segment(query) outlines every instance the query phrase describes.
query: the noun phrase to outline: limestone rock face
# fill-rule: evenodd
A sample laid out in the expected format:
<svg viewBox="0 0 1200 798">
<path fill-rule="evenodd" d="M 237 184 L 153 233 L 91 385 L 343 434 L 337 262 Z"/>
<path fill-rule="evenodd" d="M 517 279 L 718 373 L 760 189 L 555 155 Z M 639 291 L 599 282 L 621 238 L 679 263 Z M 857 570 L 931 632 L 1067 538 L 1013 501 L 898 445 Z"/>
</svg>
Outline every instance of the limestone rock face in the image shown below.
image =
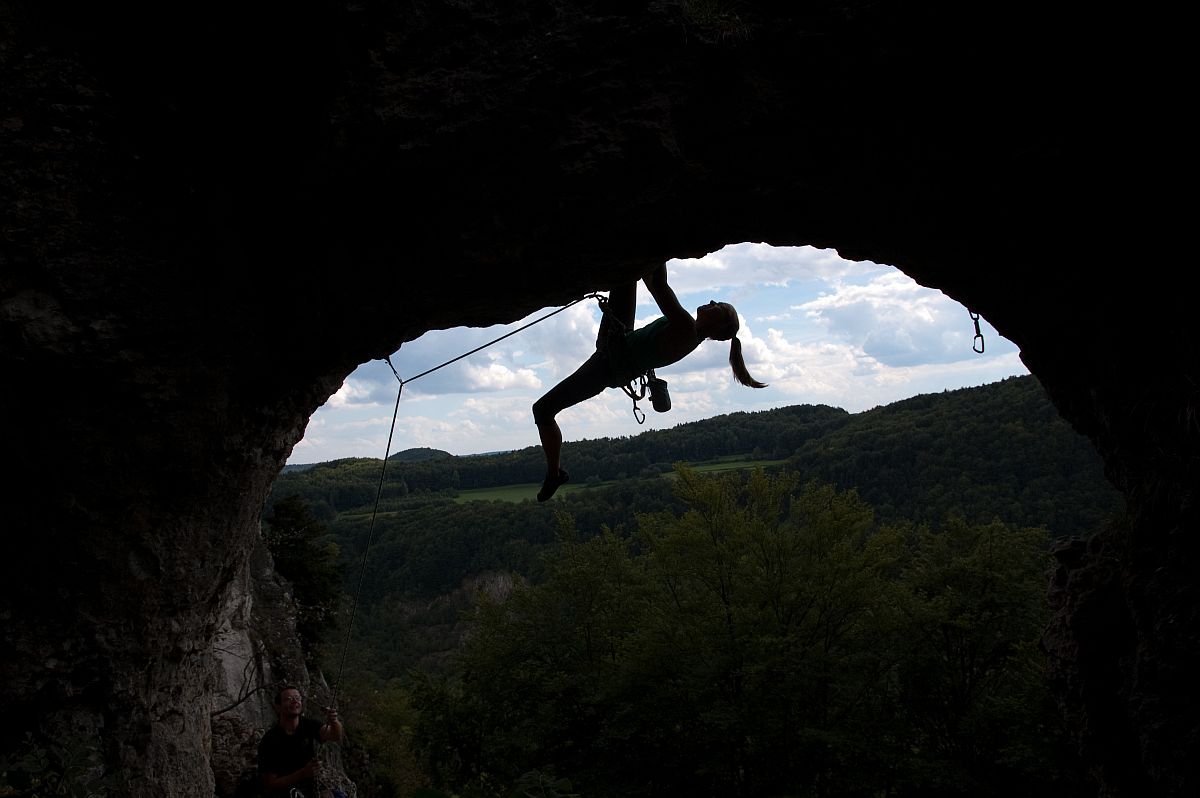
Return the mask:
<svg viewBox="0 0 1200 798">
<path fill-rule="evenodd" d="M 1173 49 L 1150 24 L 1171 26 L 1159 13 L 1014 2 L 998 6 L 947 2 L 478 2 L 379 0 L 278 5 L 92 4 L 53 0 L 0 0 L 0 442 L 17 472 L 4 481 L 6 555 L 0 562 L 0 701 L 8 736 L 33 727 L 91 746 L 134 795 L 211 795 L 214 641 L 227 637 L 265 494 L 311 415 L 354 367 L 434 328 L 497 323 L 633 278 L 650 264 L 746 240 L 836 247 L 844 256 L 888 263 L 980 312 L 1015 343 L 1066 418 L 1094 442 L 1130 505 L 1130 521 L 1061 565 L 1059 623 L 1047 641 L 1087 752 L 1110 795 L 1194 793 L 1199 707 L 1188 689 L 1200 657 L 1196 594 L 1197 383 L 1195 342 L 1164 236 L 1177 220 L 1151 178 L 1177 174 L 1182 159 L 1170 100 Z M 1153 244 L 1160 254 L 1148 266 L 1133 260 Z"/>
<path fill-rule="evenodd" d="M 255 544 L 225 598 L 225 605 L 219 614 L 221 621 L 212 641 L 213 658 L 209 676 L 210 714 L 212 726 L 211 759 L 215 796 L 245 795 L 246 786 L 254 784 L 257 747 L 264 731 L 276 722 L 272 706 L 274 693 L 280 684 L 293 684 L 310 694 L 312 681 L 296 633 L 296 607 L 286 583 L 280 580 L 260 539 Z"/>
<path fill-rule="evenodd" d="M 243 567 L 225 596 L 226 605 L 218 615 L 222 620 L 212 642 L 212 666 L 209 672 L 208 694 L 210 699 L 211 736 L 210 755 L 214 795 L 220 798 L 258 795 L 257 746 L 264 732 L 277 721 L 272 705 L 275 692 L 284 684 L 297 686 L 307 698 L 307 713 L 319 718 L 319 708 L 335 702 L 322 674 L 310 672 L 297 632 L 298 609 L 289 584 L 276 573 L 273 562 L 260 538 L 255 540 Z M 347 796 L 356 794 L 341 768 L 339 746 L 326 745 L 321 752 L 329 784 L 341 784 Z"/>
</svg>

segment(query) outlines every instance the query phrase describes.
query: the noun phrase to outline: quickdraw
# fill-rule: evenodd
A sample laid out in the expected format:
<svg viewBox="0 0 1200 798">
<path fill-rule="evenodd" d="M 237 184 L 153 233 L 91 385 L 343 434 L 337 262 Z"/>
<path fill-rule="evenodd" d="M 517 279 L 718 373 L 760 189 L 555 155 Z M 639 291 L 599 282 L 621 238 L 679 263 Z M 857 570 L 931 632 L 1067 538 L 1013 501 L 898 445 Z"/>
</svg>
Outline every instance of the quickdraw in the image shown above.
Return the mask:
<svg viewBox="0 0 1200 798">
<path fill-rule="evenodd" d="M 980 327 L 980 315 L 976 312 L 969 309 L 967 310 L 974 324 L 974 331 L 975 333 L 972 347 L 975 352 L 979 354 L 983 354 L 985 350 L 985 345 L 983 336 Z"/>
<path fill-rule="evenodd" d="M 644 424 L 646 417 L 645 413 L 638 406 L 638 401 L 644 399 L 646 395 L 648 387 L 648 380 L 647 375 L 641 375 L 626 385 L 620 387 L 630 397 L 633 402 L 633 415 L 639 424 Z M 652 370 L 649 374 L 653 374 Z"/>
</svg>

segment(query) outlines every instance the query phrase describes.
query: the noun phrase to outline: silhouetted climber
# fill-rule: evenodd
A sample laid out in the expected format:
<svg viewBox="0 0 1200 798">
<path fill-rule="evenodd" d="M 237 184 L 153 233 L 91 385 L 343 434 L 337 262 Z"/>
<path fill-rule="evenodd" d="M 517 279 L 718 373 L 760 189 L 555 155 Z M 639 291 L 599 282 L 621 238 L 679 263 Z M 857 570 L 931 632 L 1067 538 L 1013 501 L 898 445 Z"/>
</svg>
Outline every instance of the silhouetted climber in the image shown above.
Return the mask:
<svg viewBox="0 0 1200 798">
<path fill-rule="evenodd" d="M 554 418 L 560 411 L 598 395 L 607 387 L 623 387 L 650 370 L 676 363 L 692 352 L 706 339 L 731 340 L 729 362 L 736 378 L 741 384 L 756 388 L 767 387 L 751 377 L 743 360 L 740 341 L 736 336 L 740 326 L 736 310 L 728 303 L 712 301 L 697 308 L 695 319 L 683 308 L 667 281 L 666 268 L 662 263 L 642 279 L 664 316 L 632 332 L 636 299 L 637 282 L 611 290 L 597 340 L 597 351 L 575 371 L 533 404 L 533 413 L 547 462 L 546 478 L 537 496 L 539 502 L 547 501 L 570 477 L 560 464 L 562 433 Z"/>
</svg>

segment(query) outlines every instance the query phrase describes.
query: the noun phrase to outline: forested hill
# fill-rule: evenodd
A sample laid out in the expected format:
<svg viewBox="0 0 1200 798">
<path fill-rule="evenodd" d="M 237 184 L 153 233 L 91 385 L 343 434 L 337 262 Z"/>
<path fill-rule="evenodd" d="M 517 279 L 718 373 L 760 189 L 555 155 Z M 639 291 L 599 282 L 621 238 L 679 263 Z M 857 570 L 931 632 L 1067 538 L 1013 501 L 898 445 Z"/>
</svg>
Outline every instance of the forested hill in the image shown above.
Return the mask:
<svg viewBox="0 0 1200 798">
<path fill-rule="evenodd" d="M 648 431 L 632 437 L 610 438 L 564 443 L 563 459 L 578 484 L 593 476 L 606 481 L 663 473 L 678 461 L 694 463 L 738 454 L 778 460 L 792 456 L 807 442 L 841 429 L 852 416 L 832 407 L 802 405 L 755 413 L 736 413 L 679 425 L 673 429 Z M 511 452 L 400 462 L 389 460 L 384 498 L 395 498 L 411 494 L 482 488 L 524 483 L 541 483 L 546 465 L 539 446 Z M 311 465 L 302 471 L 290 470 L 280 475 L 272 491 L 275 498 L 299 494 L 322 519 L 331 520 L 342 512 L 358 510 L 375 498 L 381 462 L 376 458 L 352 458 Z"/>
<path fill-rule="evenodd" d="M 379 459 L 343 459 L 280 475 L 270 503 L 297 496 L 331 537 L 348 572 L 362 560 L 369 536 L 373 541 L 360 588 L 362 603 L 361 631 L 381 673 L 399 674 L 425 656 L 441 656 L 454 645 L 429 631 L 430 624 L 450 623 L 462 605 L 438 605 L 448 618 L 431 620 L 426 611 L 411 610 L 452 594 L 480 574 L 518 574 L 538 579 L 541 553 L 558 535 L 560 511 L 569 515 L 580 536 L 593 536 L 605 526 L 630 532 L 637 528 L 636 514 L 684 510 L 668 477 L 672 463 L 683 461 L 699 469 L 750 466 L 797 471 L 804 482 L 816 481 L 856 490 L 882 525 L 915 521 L 937 529 L 954 515 L 971 524 L 1003 523 L 1025 527 L 1044 527 L 1054 537 L 1088 534 L 1120 509 L 1119 496 L 1103 478 L 1100 461 L 1090 444 L 1059 418 L 1036 379 L 1024 376 L 981 387 L 921 396 L 858 414 L 822 406 L 797 406 L 755 413 L 737 413 L 626 438 L 569 443 L 563 456 L 574 477 L 571 485 L 545 506 L 533 501 L 545 465 L 539 448 L 494 455 L 389 462 L 377 517 L 374 513 L 381 463 Z M 505 494 L 509 500 L 469 501 L 468 488 L 514 484 Z"/>
<path fill-rule="evenodd" d="M 1063 421 L 1034 377 L 1024 376 L 981 387 L 919 396 L 852 416 L 836 430 L 804 442 L 789 461 L 789 466 L 809 476 L 846 488 L 856 488 L 881 519 L 939 523 L 949 512 L 980 521 L 996 517 L 1012 524 L 1047 527 L 1056 537 L 1088 534 L 1121 506 L 1119 495 L 1103 476 L 1102 463 L 1090 442 Z"/>
<path fill-rule="evenodd" d="M 418 447 L 404 450 L 390 456 L 389 460 L 400 462 L 415 462 L 444 459 L 454 457 L 450 453 L 442 450 L 425 447 Z"/>
<path fill-rule="evenodd" d="M 972 518 L 999 517 L 1010 523 L 1046 526 L 1058 536 L 1087 533 L 1117 506 L 1117 496 L 1102 476 L 1101 463 L 1090 444 L 1060 418 L 1035 378 L 1027 375 L 980 387 L 923 395 L 857 414 L 826 406 L 800 405 L 753 413 L 740 412 L 632 436 L 566 443 L 563 456 L 576 484 L 656 476 L 677 462 L 700 463 L 728 457 L 780 462 L 808 477 L 858 490 L 884 520 L 937 521 L 951 511 Z M 465 457 L 429 456 L 437 450 L 413 450 L 425 456 L 391 459 L 383 497 L 387 506 L 414 494 L 442 493 L 541 481 L 545 463 L 538 447 L 513 452 Z M 379 480 L 379 459 L 366 458 L 335 461 L 280 475 L 272 496 L 299 495 L 323 520 L 332 521 L 344 512 L 360 512 L 374 502 Z"/>
</svg>

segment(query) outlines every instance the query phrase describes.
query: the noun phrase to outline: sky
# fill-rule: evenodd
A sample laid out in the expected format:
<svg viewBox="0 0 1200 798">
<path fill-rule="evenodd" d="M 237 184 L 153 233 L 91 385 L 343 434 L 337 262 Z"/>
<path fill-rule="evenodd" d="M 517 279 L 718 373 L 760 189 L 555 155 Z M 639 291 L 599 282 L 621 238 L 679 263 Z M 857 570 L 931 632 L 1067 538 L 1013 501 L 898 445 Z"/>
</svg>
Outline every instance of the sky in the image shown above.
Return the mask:
<svg viewBox="0 0 1200 798">
<path fill-rule="evenodd" d="M 975 328 L 967 309 L 938 291 L 921 286 L 892 266 L 843 260 L 834 250 L 744 243 L 727 246 L 702 258 L 667 261 L 668 282 L 689 311 L 713 299 L 732 303 L 739 312 L 744 358 L 751 374 L 769 387 L 755 390 L 737 384 L 728 368 L 728 343 L 706 341 L 685 360 L 656 372 L 668 382 L 673 408 L 662 415 L 651 410 L 648 398 L 639 404 L 646 414 L 644 425 L 635 420 L 630 399 L 617 388 L 558 414 L 565 440 L 628 436 L 737 411 L 758 411 L 799 404 L 826 404 L 857 413 L 917 395 L 980 385 L 1027 373 L 1015 347 L 981 319 L 985 353 L 973 352 Z M 529 406 L 592 354 L 601 315 L 595 301 L 585 300 L 511 337 L 458 362 L 404 384 L 391 447 L 388 438 L 400 383 L 384 360 L 363 363 L 310 419 L 303 440 L 294 447 L 289 464 L 314 463 L 352 457 L 374 457 L 416 447 L 430 447 L 461 455 L 510 450 L 539 444 Z M 390 356 L 399 376 L 406 380 L 555 310 L 549 307 L 511 325 L 431 331 Z M 636 327 L 661 315 L 643 284 L 639 284 Z"/>
</svg>

